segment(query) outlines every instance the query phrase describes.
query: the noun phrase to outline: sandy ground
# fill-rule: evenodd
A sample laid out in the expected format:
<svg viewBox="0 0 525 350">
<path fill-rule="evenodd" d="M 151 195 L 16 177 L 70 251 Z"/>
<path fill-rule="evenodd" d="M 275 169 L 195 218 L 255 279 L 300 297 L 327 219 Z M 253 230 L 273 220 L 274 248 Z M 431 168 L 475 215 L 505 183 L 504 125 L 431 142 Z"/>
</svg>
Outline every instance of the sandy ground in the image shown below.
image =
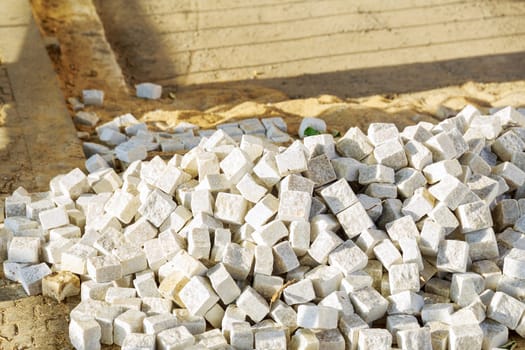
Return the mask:
<svg viewBox="0 0 525 350">
<path fill-rule="evenodd" d="M 422 120 L 439 121 L 470 103 L 485 111 L 494 106 L 525 106 L 525 41 L 521 32 L 525 3 L 517 1 L 437 1 L 401 0 L 383 12 L 380 1 L 281 1 L 271 0 L 242 2 L 233 0 L 223 0 L 211 2 L 126 0 L 126 6 L 119 6 L 123 0 L 95 1 L 97 8 L 88 0 L 32 0 L 36 17 L 49 43 L 48 50 L 60 79 L 65 97 L 79 96 L 83 88 L 101 88 L 107 93 L 104 107 L 90 107 L 105 120 L 129 112 L 159 128 L 166 128 L 184 120 L 208 127 L 230 120 L 247 117 L 280 115 L 286 117 L 293 132 L 303 116 L 318 116 L 326 119 L 330 128 L 343 131 L 350 126 L 366 127 L 370 122 L 391 121 L 402 127 Z M 69 349 L 67 338 L 67 313 L 74 300 L 65 305 L 38 297 L 0 303 L 0 349 Z M 133 84 L 148 80 L 167 84 L 163 98 L 158 101 L 143 101 L 132 96 Z M 0 292 L 7 299 L 18 299 L 21 295 L 19 287 L 2 281 Z M 291 18 L 301 25 L 294 30 L 288 30 L 282 25 Z M 196 4 L 214 4 L 212 8 L 195 8 Z M 324 57 L 316 57 L 315 48 L 325 52 Z M 352 51 L 366 46 L 366 51 L 359 54 Z M 48 332 L 52 337 L 37 338 L 43 332 Z M 197 87 L 190 84 L 220 82 Z M 449 39 L 461 32 L 460 41 Z M 308 11 L 298 11 L 296 6 L 306 6 Z M 299 37 L 314 36 L 311 42 Z M 134 16 L 139 8 L 144 16 Z M 431 27 L 425 27 L 425 21 L 432 21 Z M 353 8 L 341 8 L 351 2 Z M 183 60 L 191 55 L 191 64 Z M 271 63 L 287 60 L 293 63 Z"/>
</svg>

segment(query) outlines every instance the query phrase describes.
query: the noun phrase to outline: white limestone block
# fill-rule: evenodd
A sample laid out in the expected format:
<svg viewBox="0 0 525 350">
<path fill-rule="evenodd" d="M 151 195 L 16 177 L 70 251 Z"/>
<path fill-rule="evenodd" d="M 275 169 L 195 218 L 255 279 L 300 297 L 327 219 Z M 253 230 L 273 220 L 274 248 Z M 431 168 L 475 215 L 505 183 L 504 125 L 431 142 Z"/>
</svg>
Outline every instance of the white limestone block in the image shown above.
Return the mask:
<svg viewBox="0 0 525 350">
<path fill-rule="evenodd" d="M 303 256 L 308 251 L 310 244 L 310 230 L 311 232 L 309 221 L 291 221 L 289 227 L 289 241 L 297 257 Z"/>
<path fill-rule="evenodd" d="M 433 186 L 429 187 L 429 191 L 434 197 L 447 205 L 451 210 L 455 210 L 459 206 L 466 195 L 468 191 L 468 187 L 463 184 L 456 178 L 449 175 L 446 175 L 443 179 Z"/>
<path fill-rule="evenodd" d="M 358 341 L 358 350 L 390 350 L 392 343 L 392 336 L 389 331 L 385 329 L 373 328 L 364 328 L 359 330 Z"/>
<path fill-rule="evenodd" d="M 215 204 L 215 217 L 225 222 L 240 225 L 244 223 L 244 218 L 246 214 L 248 207 L 248 202 L 241 195 L 219 192 L 216 199 Z"/>
<path fill-rule="evenodd" d="M 483 332 L 479 325 L 462 325 L 460 326 L 451 326 L 449 330 L 449 350 L 455 350 L 480 349 L 482 348 Z"/>
<path fill-rule="evenodd" d="M 351 302 L 349 298 L 347 293 L 343 291 L 334 291 L 320 301 L 318 305 L 323 306 L 330 307 L 338 311 L 339 318 L 348 315 L 353 314 L 354 310 Z"/>
<path fill-rule="evenodd" d="M 156 281 L 154 275 L 150 274 L 145 274 L 136 277 L 133 281 L 133 285 L 137 291 L 137 295 L 142 298 L 149 297 L 157 298 L 161 296 L 158 289 Z"/>
<path fill-rule="evenodd" d="M 420 272 L 424 270 L 424 264 L 420 249 L 418 245 L 417 240 L 409 238 L 404 238 L 398 241 L 398 242 L 402 252 L 403 262 L 406 263 L 414 263 L 417 265 Z"/>
<path fill-rule="evenodd" d="M 277 327 L 270 326 L 255 330 L 254 344 L 255 342 L 255 349 L 285 349 L 287 345 L 288 338 L 285 330 Z"/>
<path fill-rule="evenodd" d="M 373 283 L 373 278 L 369 274 L 364 271 L 358 271 L 344 277 L 341 282 L 339 290 L 343 291 L 348 294 L 352 293 L 357 290 L 367 287 L 371 287 Z"/>
<path fill-rule="evenodd" d="M 454 308 L 452 303 L 437 303 L 435 304 L 428 304 L 424 305 L 421 311 L 421 317 L 424 324 L 431 322 L 437 321 L 446 323 L 450 323 L 450 318 L 453 312 L 454 312 Z"/>
<path fill-rule="evenodd" d="M 37 295 L 42 293 L 42 279 L 47 275 L 51 274 L 51 270 L 46 263 L 40 263 L 40 264 L 25 266 L 20 269 L 17 274 L 17 280 L 21 283 L 23 288 L 27 295 Z"/>
<path fill-rule="evenodd" d="M 124 235 L 126 240 L 130 243 L 135 244 L 144 244 L 147 240 L 152 239 L 156 237 L 158 233 L 156 228 L 152 225 L 149 222 L 146 218 L 140 218 L 132 224 L 126 227 L 124 231 Z"/>
<path fill-rule="evenodd" d="M 393 184 L 395 181 L 395 173 L 393 168 L 384 165 L 378 164 L 373 164 L 361 167 L 359 171 L 359 183 L 363 185 L 368 185 L 374 183 L 388 183 Z"/>
<path fill-rule="evenodd" d="M 135 196 L 129 193 L 122 191 L 118 190 L 113 193 L 112 197 L 108 200 L 104 207 L 104 210 L 111 215 L 119 219 L 123 223 L 127 224 L 131 222 L 132 219 L 135 215 L 140 205 L 139 199 Z"/>
<path fill-rule="evenodd" d="M 437 260 L 436 266 L 439 271 L 453 272 L 466 272 L 469 258 L 469 248 L 468 243 L 462 241 L 454 240 L 444 240 L 440 242 L 438 249 Z"/>
<path fill-rule="evenodd" d="M 402 263 L 402 257 L 400 253 L 394 245 L 390 239 L 385 239 L 382 241 L 373 248 L 373 251 L 375 256 L 388 271 L 393 265 Z"/>
<path fill-rule="evenodd" d="M 217 303 L 213 307 L 208 310 L 204 316 L 205 319 L 212 327 L 217 328 L 221 328 L 222 321 L 225 313 L 224 309 Z"/>
<path fill-rule="evenodd" d="M 218 264 L 208 270 L 207 275 L 210 281 L 213 288 L 224 304 L 227 305 L 232 302 L 240 295 L 241 291 L 231 276 L 226 269 L 223 264 Z"/>
<path fill-rule="evenodd" d="M 502 177 L 510 188 L 512 190 L 520 187 L 525 184 L 525 172 L 512 163 L 510 162 L 503 162 L 493 167 L 492 172 L 494 174 Z"/>
<path fill-rule="evenodd" d="M 276 295 L 280 292 L 283 287 L 284 281 L 282 277 L 276 276 L 272 276 L 260 274 L 254 274 L 252 283 L 252 287 L 265 299 L 270 300 Z"/>
<path fill-rule="evenodd" d="M 283 241 L 273 246 L 273 269 L 274 273 L 279 274 L 285 273 L 297 268 L 300 264 L 297 258 L 291 245 L 289 241 Z"/>
<path fill-rule="evenodd" d="M 487 309 L 487 317 L 504 325 L 512 330 L 516 329 L 525 311 L 525 305 L 517 299 L 503 292 L 496 291 Z"/>
<path fill-rule="evenodd" d="M 258 118 L 251 118 L 249 119 L 244 119 L 239 121 L 239 127 L 243 130 L 245 134 L 264 134 L 265 130 L 265 129 L 263 125 Z"/>
<path fill-rule="evenodd" d="M 247 154 L 239 148 L 234 148 L 220 163 L 220 167 L 223 172 L 232 183 L 238 183 L 241 178 L 247 173 L 252 172 L 253 164 Z"/>
<path fill-rule="evenodd" d="M 194 216 L 200 213 L 205 213 L 213 216 L 213 201 L 214 199 L 210 191 L 206 190 L 196 190 L 191 193 L 191 210 Z"/>
<path fill-rule="evenodd" d="M 465 234 L 465 240 L 469 245 L 469 256 L 472 261 L 476 261 L 488 259 L 494 259 L 499 256 L 499 252 L 495 234 L 493 228 L 489 227 L 490 228 L 483 229 Z"/>
<path fill-rule="evenodd" d="M 263 225 L 278 211 L 279 205 L 279 200 L 271 194 L 267 194 L 253 207 L 246 213 L 245 217 L 245 221 L 254 227 L 259 227 Z"/>
<path fill-rule="evenodd" d="M 377 291 L 371 287 L 366 287 L 350 294 L 350 298 L 353 304 L 355 310 L 358 315 L 366 322 L 372 322 L 384 316 L 387 310 L 388 305 L 388 301 L 383 297 Z"/>
<path fill-rule="evenodd" d="M 426 188 L 417 188 L 412 195 L 403 202 L 403 206 L 400 212 L 404 215 L 410 215 L 414 221 L 418 221 L 426 215 L 430 213 L 434 207 L 435 201 L 433 197 Z"/>
<path fill-rule="evenodd" d="M 258 274 L 271 275 L 273 270 L 274 260 L 272 247 L 263 245 L 256 245 L 254 253 L 255 260 L 254 269 L 254 274 Z"/>
<path fill-rule="evenodd" d="M 523 249 L 513 248 L 504 258 L 503 269 L 503 273 L 508 276 L 520 279 L 525 279 L 525 250 Z"/>
<path fill-rule="evenodd" d="M 82 91 L 82 102 L 86 105 L 91 105 L 100 106 L 103 104 L 104 98 L 104 92 L 101 90 L 91 89 L 87 89 Z"/>
<path fill-rule="evenodd" d="M 195 342 L 195 337 L 183 326 L 178 326 L 173 328 L 167 329 L 162 331 L 157 334 L 157 348 L 160 350 L 172 350 L 185 349 L 194 344 Z"/>
<path fill-rule="evenodd" d="M 236 303 L 239 308 L 251 319 L 255 322 L 260 322 L 269 313 L 270 309 L 268 304 L 264 298 L 251 287 L 247 286 L 240 295 L 237 299 Z"/>
<path fill-rule="evenodd" d="M 386 230 L 388 234 L 392 241 L 396 242 L 400 240 L 405 238 L 418 240 L 420 235 L 412 217 L 407 215 L 386 224 Z"/>
<path fill-rule="evenodd" d="M 280 240 L 288 235 L 288 230 L 282 221 L 278 220 L 274 220 L 267 224 L 262 226 L 257 229 L 252 233 L 252 237 L 255 242 L 260 245 L 272 246 Z"/>
<path fill-rule="evenodd" d="M 253 176 L 248 173 L 246 173 L 236 185 L 236 187 L 244 198 L 249 201 L 253 203 L 257 203 L 265 196 L 268 191 L 265 187 L 260 185 Z"/>
<path fill-rule="evenodd" d="M 367 136 L 357 127 L 353 127 L 348 129 L 344 136 L 339 139 L 336 144 L 337 151 L 342 155 L 346 157 L 350 157 L 360 161 L 373 152 L 373 146 L 371 142 Z"/>
<path fill-rule="evenodd" d="M 484 320 L 480 325 L 483 332 L 483 338 L 482 349 L 489 349 L 496 348 L 505 344 L 508 342 L 509 334 L 507 327 L 494 321 L 490 320 Z"/>
<path fill-rule="evenodd" d="M 69 217 L 65 208 L 61 207 L 57 208 L 49 209 L 39 212 L 39 220 L 41 225 L 44 230 L 48 230 L 69 224 Z"/>
<path fill-rule="evenodd" d="M 147 261 L 146 256 L 143 250 L 136 246 L 131 244 L 127 244 L 122 246 L 118 247 L 113 250 L 113 255 L 117 258 L 120 263 L 122 270 L 122 274 L 123 276 L 138 272 L 147 269 Z"/>
<path fill-rule="evenodd" d="M 101 347 L 100 341 L 101 339 L 101 327 L 98 322 L 96 322 L 94 318 L 90 317 L 72 317 L 69 326 L 69 338 L 74 348 L 78 350 L 99 350 Z"/>
<path fill-rule="evenodd" d="M 280 300 L 276 300 L 271 306 L 271 310 L 270 315 L 273 320 L 279 325 L 287 328 L 291 332 L 297 328 L 297 314 L 295 310 L 290 306 Z"/>
<path fill-rule="evenodd" d="M 366 229 L 374 227 L 373 221 L 371 220 L 363 206 L 360 202 L 357 202 L 352 205 L 344 210 L 337 214 L 337 218 L 344 230 L 348 238 L 354 238 Z"/>
<path fill-rule="evenodd" d="M 397 264 L 390 266 L 389 273 L 388 272 L 389 280 L 389 285 L 391 294 L 396 294 L 403 291 L 409 291 L 418 292 L 420 288 L 419 271 L 419 266 L 415 263 L 405 263 L 401 264 Z"/>
<path fill-rule="evenodd" d="M 485 288 L 485 282 L 482 276 L 471 272 L 465 273 L 454 273 L 452 276 L 452 281 L 450 289 L 450 296 L 452 301 L 463 307 L 465 307 L 475 301 L 476 301 L 479 295 Z"/>
<path fill-rule="evenodd" d="M 290 346 L 292 350 L 313 350 L 320 349 L 320 345 L 315 333 L 310 330 L 301 328 L 296 331 L 292 337 L 291 340 Z"/>
<path fill-rule="evenodd" d="M 357 349 L 359 332 L 362 329 L 369 328 L 368 324 L 356 314 L 352 314 L 350 315 L 346 315 L 340 318 L 338 327 L 342 334 L 346 342 L 347 349 L 353 350 Z"/>
<path fill-rule="evenodd" d="M 172 301 L 159 297 L 142 297 L 142 303 L 141 310 L 147 314 L 145 315 L 163 314 L 167 314 L 171 312 L 173 306 Z"/>
<path fill-rule="evenodd" d="M 173 201 L 171 196 L 164 193 L 159 190 L 155 189 L 150 192 L 145 201 L 141 205 L 138 210 L 138 211 L 142 216 L 150 221 L 154 226 L 159 227 L 161 226 L 163 222 L 167 219 L 177 206 L 175 202 Z"/>
<path fill-rule="evenodd" d="M 127 336 L 132 333 L 141 333 L 143 329 L 143 321 L 146 316 L 146 314 L 140 311 L 134 310 L 128 310 L 117 317 L 114 322 L 113 332 L 114 332 L 113 336 L 114 344 L 122 346 Z"/>
<path fill-rule="evenodd" d="M 434 221 L 441 226 L 445 231 L 446 236 L 451 233 L 459 226 L 459 222 L 456 217 L 444 203 L 438 203 L 431 212 L 428 213 L 428 217 Z"/>
<path fill-rule="evenodd" d="M 254 337 L 252 328 L 248 322 L 237 322 L 232 325 L 230 333 L 230 342 L 231 346 L 237 349 L 248 350 L 253 349 L 254 341 Z"/>
<path fill-rule="evenodd" d="M 396 139 L 391 139 L 381 144 L 376 146 L 373 152 L 374 157 L 378 164 L 381 164 L 392 168 L 395 170 L 397 170 L 407 166 L 408 162 L 403 145 Z"/>
<path fill-rule="evenodd" d="M 415 349 L 427 350 L 431 350 L 433 349 L 430 329 L 427 327 L 421 327 L 423 328 L 404 329 L 397 332 L 397 342 L 399 346 L 403 349 L 410 349 L 417 350 Z"/>
<path fill-rule="evenodd" d="M 264 143 L 261 137 L 253 135 L 246 134 L 241 137 L 240 145 L 240 149 L 246 153 L 252 162 L 256 161 L 263 153 L 264 149 Z"/>
<path fill-rule="evenodd" d="M 297 325 L 304 328 L 327 329 L 332 329 L 337 327 L 338 314 L 337 310 L 330 307 L 323 306 L 319 306 L 314 304 L 300 304 L 297 309 Z"/>
<path fill-rule="evenodd" d="M 97 255 L 97 251 L 95 248 L 79 243 L 77 243 L 62 253 L 61 258 L 61 269 L 63 270 L 70 271 L 77 274 L 87 274 L 86 263 L 88 258 L 93 257 Z"/>
<path fill-rule="evenodd" d="M 402 196 L 406 198 L 411 197 L 414 193 L 414 191 L 426 185 L 426 180 L 420 171 L 416 170 L 412 168 L 402 168 L 396 172 L 395 177 L 395 185 L 396 183 L 398 193 Z"/>
<path fill-rule="evenodd" d="M 166 194 L 173 195 L 177 187 L 182 184 L 187 182 L 191 179 L 191 175 L 184 171 L 174 166 L 168 165 L 157 178 L 155 182 L 155 186 Z"/>
<path fill-rule="evenodd" d="M 411 140 L 404 145 L 404 148 L 408 163 L 408 165 L 418 170 L 423 170 L 427 166 L 432 163 L 432 154 L 430 150 L 421 142 L 416 141 L 418 140 Z"/>
<path fill-rule="evenodd" d="M 331 266 L 335 266 L 345 274 L 345 276 L 362 269 L 365 268 L 368 262 L 368 258 L 366 254 L 356 245 L 350 239 L 331 251 L 328 256 L 328 261 Z"/>
<path fill-rule="evenodd" d="M 86 263 L 87 271 L 90 277 L 94 280 L 99 283 L 108 282 L 122 278 L 122 269 L 119 261 L 116 257 L 109 255 L 102 255 L 100 256 L 94 256 L 88 257 Z"/>
<path fill-rule="evenodd" d="M 357 201 L 357 197 L 345 179 L 341 179 L 324 188 L 319 192 L 330 209 L 335 215 L 347 208 L 351 205 Z"/>
<path fill-rule="evenodd" d="M 153 334 L 131 333 L 127 334 L 122 343 L 121 350 L 136 350 L 138 349 L 143 350 L 155 350 L 156 344 L 156 336 Z"/>
<path fill-rule="evenodd" d="M 279 200 L 278 217 L 280 220 L 287 221 L 308 220 L 311 206 L 311 202 L 312 198 L 308 193 L 301 191 L 287 191 L 280 193 Z"/>
<path fill-rule="evenodd" d="M 90 188 L 86 176 L 80 169 L 76 168 L 71 171 L 63 176 L 59 180 L 59 186 L 61 193 L 67 195 L 72 199 L 76 199 L 83 193 L 89 192 Z"/>
<path fill-rule="evenodd" d="M 154 100 L 160 98 L 162 93 L 162 86 L 157 84 L 146 82 L 146 83 L 135 84 L 136 92 L 136 96 L 140 98 L 150 99 Z"/>
<path fill-rule="evenodd" d="M 283 291 L 283 296 L 285 301 L 288 305 L 301 304 L 306 303 L 315 299 L 315 291 L 313 287 L 312 281 L 309 279 L 304 279 L 289 285 Z"/>
<path fill-rule="evenodd" d="M 374 257 L 373 248 L 383 240 L 389 238 L 384 231 L 375 229 L 367 229 L 362 231 L 355 242 L 358 247 L 370 258 Z"/>
<path fill-rule="evenodd" d="M 258 177 L 268 188 L 273 186 L 278 183 L 282 176 L 280 174 L 276 162 L 275 158 L 276 154 L 275 152 L 266 152 L 262 156 L 257 163 L 253 168 L 253 171 Z"/>
<path fill-rule="evenodd" d="M 211 244 L 209 230 L 206 228 L 198 228 L 196 227 L 191 229 L 188 233 L 187 239 L 188 245 L 188 253 L 192 256 L 197 259 L 209 259 L 210 252 L 211 248 Z"/>
<path fill-rule="evenodd" d="M 399 331 L 409 329 L 419 329 L 420 327 L 417 319 L 412 315 L 388 315 L 386 321 L 386 328 L 392 335 L 393 343 L 398 345 L 397 335 Z"/>
<path fill-rule="evenodd" d="M 156 335 L 162 331 L 167 329 L 171 329 L 178 326 L 178 320 L 176 316 L 171 314 L 158 314 L 160 315 L 155 315 L 144 318 L 143 323 L 143 331 L 145 334 Z"/>
<path fill-rule="evenodd" d="M 189 311 L 195 315 L 202 316 L 220 299 L 215 293 L 211 285 L 207 279 L 201 276 L 193 276 L 187 284 L 182 289 L 179 294 L 180 299 Z"/>
<path fill-rule="evenodd" d="M 8 261 L 12 262 L 23 263 L 38 263 L 39 261 L 41 246 L 41 242 L 40 238 L 36 237 L 13 237 L 11 240 L 7 250 Z"/>
<path fill-rule="evenodd" d="M 396 314 L 404 314 L 419 315 L 424 305 L 424 297 L 411 291 L 404 291 L 395 294 L 391 294 L 388 298 L 388 303 L 389 303 L 387 311 L 389 315 Z"/>
<path fill-rule="evenodd" d="M 491 213 L 489 207 L 484 202 L 480 201 L 469 203 L 458 206 L 456 210 L 456 214 L 461 224 L 461 232 L 466 233 L 483 229 L 493 226 L 493 222 Z"/>
<path fill-rule="evenodd" d="M 330 231 L 320 231 L 308 250 L 309 256 L 313 258 L 317 263 L 323 264 L 327 262 L 330 253 L 339 246 L 343 244 L 343 240 L 338 236 L 334 233 Z M 338 256 L 333 257 L 337 258 Z"/>
</svg>

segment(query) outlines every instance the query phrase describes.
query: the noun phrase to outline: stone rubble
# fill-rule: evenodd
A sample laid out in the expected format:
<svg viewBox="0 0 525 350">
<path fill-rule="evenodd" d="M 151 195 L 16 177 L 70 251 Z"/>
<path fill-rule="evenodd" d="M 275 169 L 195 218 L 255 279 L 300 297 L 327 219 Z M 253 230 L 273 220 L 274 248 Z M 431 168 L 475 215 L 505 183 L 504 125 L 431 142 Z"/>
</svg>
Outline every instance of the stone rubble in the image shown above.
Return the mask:
<svg viewBox="0 0 525 350">
<path fill-rule="evenodd" d="M 52 179 L 49 192 L 31 194 L 20 187 L 0 205 L 0 256 L 6 278 L 20 282 L 29 296 L 42 293 L 59 301 L 79 293 L 82 301 L 71 311 L 70 340 L 75 349 L 100 349 L 101 345 L 117 344 L 124 349 L 387 349 L 489 349 L 506 344 L 511 330 L 525 338 L 525 116 L 509 106 L 487 116 L 470 106 L 438 124 L 420 123 L 400 131 L 392 123 L 372 123 L 366 133 L 354 127 L 338 138 L 326 133 L 325 121 L 306 117 L 300 127 L 300 140 L 293 141 L 282 118 L 249 119 L 217 126 L 217 131 L 200 130 L 186 123 L 172 133 L 154 133 L 128 113 L 96 128 L 100 140 L 113 148 L 85 142 L 87 175 L 78 168 Z M 143 98 L 158 98 L 160 91 L 151 84 L 139 84 L 136 92 Z M 188 151 L 165 160 L 157 156 L 145 162 L 149 150 Z M 104 93 L 84 90 L 83 104 L 102 104 Z M 96 115 L 77 113 L 76 122 L 95 126 Z M 307 127 L 321 131 L 320 135 L 304 136 Z M 125 170 L 117 175 L 117 159 Z M 289 142 L 289 147 L 280 147 L 273 142 Z"/>
</svg>

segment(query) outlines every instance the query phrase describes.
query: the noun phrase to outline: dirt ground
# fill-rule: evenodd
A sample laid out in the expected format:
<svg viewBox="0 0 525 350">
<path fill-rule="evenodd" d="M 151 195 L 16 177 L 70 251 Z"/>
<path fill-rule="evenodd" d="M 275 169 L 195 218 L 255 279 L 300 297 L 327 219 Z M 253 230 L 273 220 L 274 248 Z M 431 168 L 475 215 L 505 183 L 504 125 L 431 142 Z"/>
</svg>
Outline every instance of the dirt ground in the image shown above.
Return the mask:
<svg viewBox="0 0 525 350">
<path fill-rule="evenodd" d="M 129 112 L 159 128 L 166 128 L 184 120 L 208 127 L 233 119 L 279 115 L 286 118 L 293 133 L 303 116 L 318 116 L 326 119 L 330 128 L 342 131 L 351 126 L 367 127 L 370 122 L 391 121 L 401 127 L 423 120 L 437 122 L 470 103 L 485 111 L 492 107 L 511 105 L 525 108 L 525 41 L 521 32 L 525 3 L 518 1 L 445 1 L 446 9 L 425 16 L 425 3 L 435 6 L 437 1 L 403 1 L 407 8 L 381 12 L 380 1 L 360 1 L 368 6 L 354 9 L 336 22 L 330 20 L 347 1 L 328 1 L 320 8 L 313 7 L 318 1 L 302 1 L 311 9 L 305 15 L 325 13 L 301 29 L 310 30 L 313 24 L 324 25 L 319 30 L 330 37 L 330 47 L 323 47 L 334 58 L 310 59 L 306 62 L 280 65 L 276 70 L 268 58 L 274 56 L 284 60 L 285 51 L 261 50 L 253 31 L 249 38 L 258 46 L 250 47 L 239 41 L 239 29 L 222 28 L 215 9 L 192 8 L 193 1 L 158 1 L 146 7 L 148 26 L 144 25 L 145 19 L 132 13 L 146 1 L 126 0 L 126 6 L 118 6 L 122 1 L 95 1 L 96 8 L 91 0 L 32 0 L 35 16 L 49 45 L 48 51 L 59 77 L 65 97 L 78 97 L 84 88 L 97 88 L 107 92 L 104 107 L 89 107 L 106 121 L 118 115 Z M 8 301 L 0 301 L 0 349 L 70 349 L 67 339 L 68 309 L 76 302 L 58 304 L 41 297 L 18 299 L 22 294 L 18 286 L 1 281 L 0 292 Z M 236 19 L 252 19 L 260 30 L 271 26 L 273 20 L 287 21 L 285 17 L 272 18 L 268 8 L 281 1 L 257 1 L 263 8 L 260 17 L 253 17 L 253 1 L 235 9 Z M 157 101 L 145 101 L 133 97 L 133 84 L 148 80 L 165 84 L 163 99 Z M 215 40 L 229 40 L 243 49 L 217 58 L 223 48 L 204 50 L 202 34 L 215 31 Z M 337 49 L 352 40 L 363 45 L 374 43 L 368 54 L 353 54 L 353 64 L 344 63 L 348 53 L 337 54 Z M 191 65 L 186 61 L 182 66 L 188 70 L 181 73 L 173 60 L 189 55 L 174 46 L 182 41 L 195 47 Z M 421 22 L 434 17 L 434 29 L 442 26 L 441 43 L 425 42 L 431 33 L 424 31 Z M 468 45 L 468 35 L 459 44 L 447 39 L 446 34 L 468 30 L 480 33 L 481 41 L 471 37 L 472 45 Z M 396 50 L 388 45 L 397 39 L 415 50 Z M 386 60 L 391 55 L 393 66 L 379 68 L 369 66 Z M 297 41 L 292 30 L 275 43 Z M 239 69 L 250 57 L 271 63 L 250 63 L 248 69 Z M 229 76 L 214 72 L 231 61 Z M 289 16 L 296 12 L 292 0 L 284 10 Z M 341 71 L 336 75 L 326 66 L 333 61 Z M 190 85 L 196 82 L 210 83 L 212 78 L 223 82 L 209 85 Z M 164 33 L 165 27 L 174 25 L 177 33 Z M 222 6 L 236 1 L 220 0 L 212 3 Z M 391 47 L 391 51 L 372 53 L 380 47 Z M 292 60 L 304 51 L 294 50 Z M 193 37 L 188 34 L 191 28 L 197 29 Z M 200 27 L 195 27 L 195 18 L 200 18 Z M 410 28 L 420 34 L 412 38 Z M 306 76 L 297 76 L 298 71 L 307 72 Z M 425 48 L 433 53 L 423 55 Z M 211 66 L 204 75 L 205 65 Z M 353 28 L 344 27 L 348 21 Z M 525 349 L 523 341 L 518 347 Z M 194 17 L 196 11 L 203 15 Z"/>
</svg>

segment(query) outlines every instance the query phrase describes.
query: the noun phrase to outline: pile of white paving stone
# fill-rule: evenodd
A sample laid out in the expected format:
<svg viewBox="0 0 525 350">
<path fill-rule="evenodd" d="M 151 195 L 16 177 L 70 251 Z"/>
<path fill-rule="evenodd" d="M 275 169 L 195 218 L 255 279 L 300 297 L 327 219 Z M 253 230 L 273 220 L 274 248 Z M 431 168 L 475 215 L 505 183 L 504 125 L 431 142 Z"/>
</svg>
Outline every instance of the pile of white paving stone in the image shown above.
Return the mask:
<svg viewBox="0 0 525 350">
<path fill-rule="evenodd" d="M 167 162 L 157 156 L 149 161 L 132 161 L 121 175 L 104 163 L 98 167 L 88 163 L 89 176 L 77 168 L 50 181 L 50 192 L 30 194 L 21 187 L 5 200 L 4 228 L 0 230 L 0 253 L 6 277 L 20 282 L 29 295 L 42 293 L 58 300 L 81 293 L 81 303 L 72 310 L 69 332 L 72 345 L 77 349 L 99 349 L 102 344 L 118 344 L 124 349 L 388 349 L 492 349 L 507 343 L 510 329 L 525 338 L 525 116 L 510 107 L 485 116 L 469 105 L 458 114 L 435 125 L 423 121 L 400 132 L 393 123 L 372 123 L 366 135 L 358 128 L 351 128 L 337 140 L 330 134 L 310 135 L 283 148 L 255 135 L 243 134 L 236 141 L 222 128 L 203 138 L 185 155 L 176 155 Z M 319 125 L 320 120 L 308 119 L 304 125 Z"/>
</svg>

